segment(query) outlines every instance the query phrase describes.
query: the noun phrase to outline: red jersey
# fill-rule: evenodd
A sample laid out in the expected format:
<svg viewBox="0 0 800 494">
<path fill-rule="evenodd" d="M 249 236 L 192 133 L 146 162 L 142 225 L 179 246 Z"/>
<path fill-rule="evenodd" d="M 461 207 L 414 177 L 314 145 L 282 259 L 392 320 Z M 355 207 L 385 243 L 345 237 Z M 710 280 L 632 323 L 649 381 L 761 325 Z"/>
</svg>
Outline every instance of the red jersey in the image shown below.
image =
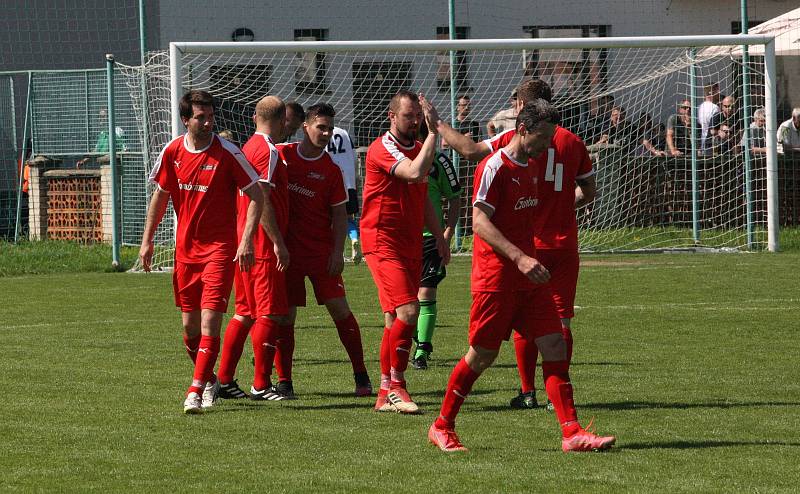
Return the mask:
<svg viewBox="0 0 800 494">
<path fill-rule="evenodd" d="M 530 256 L 535 258 L 535 249 L 531 233 L 534 221 L 534 209 L 537 203 L 537 179 L 534 168 L 527 163 L 518 163 L 504 152 L 500 150 L 484 158 L 477 167 L 474 178 L 473 205 L 480 203 L 490 207 L 494 212 L 490 220 L 504 237 Z M 473 292 L 499 292 L 534 289 L 533 283 L 517 269 L 515 263 L 494 251 L 478 234 L 474 235 L 471 287 Z"/>
<path fill-rule="evenodd" d="M 331 207 L 347 203 L 348 197 L 341 169 L 335 164 L 324 149 L 317 157 L 304 157 L 299 150 L 300 142 L 278 145 L 279 155 L 287 166 L 289 199 L 289 229 L 287 237 L 287 244 L 293 263 L 298 259 L 324 256 L 329 257 L 334 247 Z"/>
<path fill-rule="evenodd" d="M 363 192 L 363 209 L 359 224 L 363 253 L 381 252 L 391 257 L 417 259 L 422 258 L 422 244 L 420 240 L 423 233 L 425 204 L 427 199 L 427 182 L 412 183 L 394 176 L 395 167 L 405 159 L 414 159 L 420 152 L 422 144 L 416 140 L 412 146 L 403 146 L 389 131 L 371 144 L 368 149 L 365 162 L 366 171 Z"/>
<path fill-rule="evenodd" d="M 211 259 L 232 259 L 236 253 L 237 243 L 236 218 L 236 200 L 237 188 L 246 189 L 258 182 L 258 174 L 246 159 L 238 147 L 214 134 L 211 143 L 206 148 L 195 151 L 188 150 L 185 144 L 185 135 L 174 139 L 162 150 L 150 174 L 150 181 L 157 184 L 162 190 L 169 192 L 177 218 L 175 260 L 185 263 L 204 263 Z"/>
<path fill-rule="evenodd" d="M 278 152 L 269 136 L 262 133 L 255 133 L 242 148 L 245 156 L 259 174 L 260 180 L 270 186 L 270 202 L 274 210 L 277 224 L 282 235 L 286 236 L 288 223 L 288 205 L 287 172 L 285 163 L 280 159 Z M 258 227 L 253 237 L 253 248 L 257 259 L 274 259 L 275 255 L 272 242 L 267 235 L 263 227 Z M 240 241 L 246 223 L 247 211 L 250 201 L 248 197 L 240 189 L 237 206 L 238 212 L 237 234 Z"/>
<path fill-rule="evenodd" d="M 565 249 L 578 250 L 577 234 L 577 224 L 574 205 L 576 180 L 591 176 L 594 172 L 587 148 L 579 137 L 562 127 L 558 126 L 547 151 L 533 160 L 539 181 L 538 202 L 533 232 L 537 249 Z M 510 143 L 516 131 L 511 129 L 483 142 L 494 152 Z"/>
</svg>

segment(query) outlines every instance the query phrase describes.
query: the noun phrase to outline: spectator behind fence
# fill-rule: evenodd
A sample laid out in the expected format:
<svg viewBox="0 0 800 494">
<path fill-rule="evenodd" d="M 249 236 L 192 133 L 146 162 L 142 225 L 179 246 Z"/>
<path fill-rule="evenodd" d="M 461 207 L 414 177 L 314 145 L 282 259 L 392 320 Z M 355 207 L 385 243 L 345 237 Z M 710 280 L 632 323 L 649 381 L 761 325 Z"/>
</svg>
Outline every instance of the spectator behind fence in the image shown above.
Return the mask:
<svg viewBox="0 0 800 494">
<path fill-rule="evenodd" d="M 632 154 L 637 144 L 636 128 L 626 119 L 626 112 L 624 108 L 620 106 L 614 106 L 611 110 L 609 120 L 609 125 L 605 133 L 602 134 L 594 144 L 609 144 L 613 145 L 620 151 L 626 154 Z"/>
<path fill-rule="evenodd" d="M 713 119 L 721 112 L 718 104 L 720 100 L 720 92 L 718 82 L 705 87 L 704 91 L 705 101 L 698 106 L 697 117 L 698 122 L 701 128 L 700 139 L 700 154 L 706 154 L 710 149 L 710 139 L 711 135 L 710 131 Z"/>
<path fill-rule="evenodd" d="M 800 153 L 800 107 L 795 107 L 792 111 L 792 118 L 782 123 L 777 132 L 777 140 L 779 149 L 782 149 L 782 153 Z"/>
<path fill-rule="evenodd" d="M 691 152 L 691 104 L 688 99 L 684 99 L 679 103 L 677 113 L 670 116 L 667 122 L 666 132 L 667 155 L 677 157 Z"/>
<path fill-rule="evenodd" d="M 595 143 L 602 135 L 606 133 L 610 125 L 610 111 L 614 104 L 614 97 L 610 95 L 604 95 L 595 99 L 594 104 L 594 111 L 591 111 L 586 122 L 581 136 L 585 143 Z"/>
<path fill-rule="evenodd" d="M 736 146 L 736 138 L 732 129 L 727 123 L 722 123 L 716 130 L 715 134 L 712 137 L 712 148 L 714 155 L 720 155 L 728 153 L 734 150 Z"/>
<path fill-rule="evenodd" d="M 736 116 L 736 98 L 732 96 L 727 96 L 722 99 L 720 106 L 721 111 L 712 118 L 711 125 L 709 130 L 712 137 L 715 136 L 722 125 L 728 125 L 728 137 L 735 137 L 739 128 Z"/>
<path fill-rule="evenodd" d="M 98 113 L 98 125 L 100 129 L 93 152 L 99 154 L 105 154 L 109 153 L 108 113 L 107 109 L 103 108 Z M 124 137 L 124 131 L 120 126 L 115 126 L 115 148 L 117 152 L 126 151 L 128 150 Z M 80 168 L 87 162 L 93 158 L 92 156 L 87 156 L 76 162 L 76 168 Z M 105 155 L 97 158 L 99 162 L 109 160 Z"/>
<path fill-rule="evenodd" d="M 457 105 L 457 114 L 456 119 L 458 123 L 458 130 L 463 134 L 473 139 L 473 141 L 478 142 L 481 140 L 481 133 L 480 124 L 476 121 L 469 118 L 471 110 L 471 100 L 469 95 L 462 95 L 459 99 Z"/>
<path fill-rule="evenodd" d="M 286 103 L 286 113 L 284 131 L 282 142 L 289 142 L 292 137 L 293 137 L 305 120 L 305 112 L 303 108 L 299 103 L 292 101 Z"/>
<path fill-rule="evenodd" d="M 638 127 L 637 136 L 639 139 L 639 144 L 636 154 L 646 156 L 657 156 L 661 157 L 665 156 L 664 147 L 664 129 L 663 124 L 655 124 L 650 114 L 644 113 L 639 118 L 636 126 Z"/>
<path fill-rule="evenodd" d="M 511 107 L 500 111 L 487 123 L 487 133 L 490 138 L 506 130 L 515 128 L 516 118 L 518 112 L 517 107 L 517 91 L 516 88 L 512 91 L 509 101 Z"/>
<path fill-rule="evenodd" d="M 753 154 L 760 155 L 765 155 L 767 151 L 766 146 L 766 114 L 764 108 L 759 108 L 754 113 L 752 122 L 749 128 L 750 149 Z M 739 145 L 741 147 L 745 147 L 745 139 L 743 137 Z"/>
</svg>

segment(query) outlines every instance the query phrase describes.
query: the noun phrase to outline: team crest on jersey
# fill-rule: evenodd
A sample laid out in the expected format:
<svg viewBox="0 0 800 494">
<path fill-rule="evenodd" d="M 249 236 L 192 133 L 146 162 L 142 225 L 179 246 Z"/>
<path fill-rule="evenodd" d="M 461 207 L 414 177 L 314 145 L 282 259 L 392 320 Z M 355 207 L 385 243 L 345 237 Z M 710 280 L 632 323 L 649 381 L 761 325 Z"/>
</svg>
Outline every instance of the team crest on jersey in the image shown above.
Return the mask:
<svg viewBox="0 0 800 494">
<path fill-rule="evenodd" d="M 211 171 L 215 170 L 217 165 L 213 164 L 204 164 L 199 167 L 200 171 Z"/>
<path fill-rule="evenodd" d="M 321 174 L 317 173 L 313 171 L 310 171 L 307 176 L 307 178 L 309 178 L 317 180 L 325 180 L 325 176 Z"/>
</svg>

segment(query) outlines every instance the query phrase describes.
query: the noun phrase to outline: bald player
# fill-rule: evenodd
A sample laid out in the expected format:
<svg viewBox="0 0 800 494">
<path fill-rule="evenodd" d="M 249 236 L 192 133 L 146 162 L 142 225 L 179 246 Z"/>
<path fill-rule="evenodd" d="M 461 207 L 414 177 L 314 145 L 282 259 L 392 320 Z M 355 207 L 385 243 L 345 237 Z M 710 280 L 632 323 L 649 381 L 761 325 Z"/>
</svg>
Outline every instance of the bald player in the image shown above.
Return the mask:
<svg viewBox="0 0 800 494">
<path fill-rule="evenodd" d="M 288 314 L 286 291 L 285 271 L 289 264 L 289 253 L 284 240 L 287 232 L 288 208 L 287 170 L 274 145 L 275 140 L 283 135 L 286 106 L 280 98 L 273 96 L 266 96 L 257 103 L 253 119 L 256 129 L 254 134 L 243 147 L 243 153 L 259 174 L 259 185 L 266 199 L 260 223 L 253 238 L 255 262 L 248 272 L 237 269 L 235 274 L 236 314 L 229 322 L 225 332 L 218 376 L 220 384 L 220 397 L 227 399 L 240 399 L 248 396 L 238 385 L 234 377 L 247 335 L 251 334 L 255 364 L 254 378 L 250 398 L 254 400 L 276 400 L 282 397 L 272 391 L 270 377 L 278 333 L 278 323 L 281 317 Z M 240 190 L 238 203 L 239 236 L 246 214 L 246 204 Z"/>
</svg>

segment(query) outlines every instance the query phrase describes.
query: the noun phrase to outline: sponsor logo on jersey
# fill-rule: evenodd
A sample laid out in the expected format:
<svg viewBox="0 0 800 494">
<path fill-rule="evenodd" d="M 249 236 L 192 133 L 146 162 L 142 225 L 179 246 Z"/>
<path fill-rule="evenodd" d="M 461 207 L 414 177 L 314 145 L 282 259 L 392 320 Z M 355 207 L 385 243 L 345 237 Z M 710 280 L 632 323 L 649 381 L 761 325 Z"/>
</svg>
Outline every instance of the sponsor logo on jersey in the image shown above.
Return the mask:
<svg viewBox="0 0 800 494">
<path fill-rule="evenodd" d="M 181 161 L 177 160 L 174 160 L 174 166 L 179 169 L 181 164 Z"/>
<path fill-rule="evenodd" d="M 315 191 L 306 188 L 294 183 L 288 183 L 288 190 L 294 192 L 298 193 L 309 198 L 313 198 L 316 194 Z"/>
<path fill-rule="evenodd" d="M 202 171 L 212 171 L 216 169 L 217 165 L 213 164 L 204 164 L 199 167 L 199 169 Z"/>
<path fill-rule="evenodd" d="M 321 174 L 317 173 L 313 171 L 310 171 L 307 176 L 307 178 L 309 178 L 317 180 L 325 180 L 325 176 Z"/>
<path fill-rule="evenodd" d="M 538 199 L 533 197 L 523 197 L 518 199 L 514 209 L 519 210 L 534 207 L 538 204 Z"/>
<path fill-rule="evenodd" d="M 513 177 L 512 176 L 511 181 L 515 183 L 519 186 L 521 185 L 520 180 L 518 177 Z"/>
<path fill-rule="evenodd" d="M 180 190 L 192 191 L 203 192 L 207 192 L 209 186 L 200 184 L 183 183 L 178 179 L 178 186 Z"/>
</svg>

